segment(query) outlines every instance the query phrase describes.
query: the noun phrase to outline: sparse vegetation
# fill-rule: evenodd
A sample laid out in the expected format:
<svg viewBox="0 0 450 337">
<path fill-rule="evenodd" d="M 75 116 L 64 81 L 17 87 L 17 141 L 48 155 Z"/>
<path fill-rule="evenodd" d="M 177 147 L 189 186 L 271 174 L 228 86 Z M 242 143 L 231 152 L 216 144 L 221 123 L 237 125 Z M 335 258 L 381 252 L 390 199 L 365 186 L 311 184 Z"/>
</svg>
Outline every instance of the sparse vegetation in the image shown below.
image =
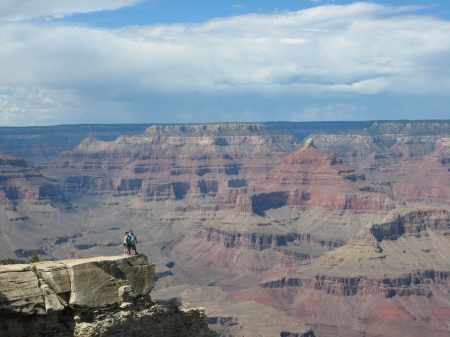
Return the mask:
<svg viewBox="0 0 450 337">
<path fill-rule="evenodd" d="M 8 258 L 0 261 L 0 265 L 4 265 L 19 264 L 24 264 L 27 262 L 23 260 L 15 260 L 11 258 Z"/>
<path fill-rule="evenodd" d="M 40 257 L 35 253 L 33 253 L 30 257 L 28 261 L 28 263 L 35 263 L 40 261 Z"/>
<path fill-rule="evenodd" d="M 0 265 L 23 264 L 29 263 L 31 263 L 29 264 L 44 261 L 51 261 L 47 258 L 43 258 L 38 255 L 39 254 L 34 253 L 29 257 L 28 261 L 26 261 L 21 259 L 17 259 L 7 258 L 3 260 L 0 260 Z"/>
<path fill-rule="evenodd" d="M 32 269 L 33 273 L 35 274 L 38 279 L 41 278 L 42 278 L 42 274 L 37 270 L 36 266 L 33 266 Z"/>
</svg>

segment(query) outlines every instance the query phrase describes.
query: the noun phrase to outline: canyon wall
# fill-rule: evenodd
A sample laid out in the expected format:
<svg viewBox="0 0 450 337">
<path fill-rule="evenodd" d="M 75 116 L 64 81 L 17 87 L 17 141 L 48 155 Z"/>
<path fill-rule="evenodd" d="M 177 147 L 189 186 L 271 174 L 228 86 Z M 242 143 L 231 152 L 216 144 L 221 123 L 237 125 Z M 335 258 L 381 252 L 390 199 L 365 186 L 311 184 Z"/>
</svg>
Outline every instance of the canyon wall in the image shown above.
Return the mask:
<svg viewBox="0 0 450 337">
<path fill-rule="evenodd" d="M 0 192 L 3 198 L 0 204 L 0 251 L 3 257 L 24 258 L 32 252 L 53 259 L 82 258 L 117 254 L 123 250 L 121 243 L 124 231 L 132 228 L 138 235 L 138 250 L 156 263 L 156 283 L 153 292 L 186 308 L 200 306 L 213 313 L 208 322 L 222 336 L 372 336 L 443 336 L 449 334 L 450 306 L 448 296 L 450 263 L 448 217 L 450 169 L 449 122 L 424 122 L 286 123 L 243 123 L 152 125 L 136 133 L 105 139 L 93 134 L 53 158 L 29 167 L 21 158 L 6 156 L 0 161 Z M 297 135 L 310 138 L 302 144 L 290 134 L 270 129 L 277 125 Z M 106 312 L 86 310 L 87 318 L 99 321 Z M 57 314 L 60 319 L 78 308 L 75 303 Z M 161 303 L 161 311 L 177 313 L 177 307 Z M 87 330 L 92 322 L 79 316 Z M 112 313 L 122 320 L 121 308 Z M 107 329 L 108 321 L 102 321 L 100 325 Z M 131 311 L 128 319 L 138 319 Z M 413 205 L 418 202 L 435 206 Z"/>
</svg>

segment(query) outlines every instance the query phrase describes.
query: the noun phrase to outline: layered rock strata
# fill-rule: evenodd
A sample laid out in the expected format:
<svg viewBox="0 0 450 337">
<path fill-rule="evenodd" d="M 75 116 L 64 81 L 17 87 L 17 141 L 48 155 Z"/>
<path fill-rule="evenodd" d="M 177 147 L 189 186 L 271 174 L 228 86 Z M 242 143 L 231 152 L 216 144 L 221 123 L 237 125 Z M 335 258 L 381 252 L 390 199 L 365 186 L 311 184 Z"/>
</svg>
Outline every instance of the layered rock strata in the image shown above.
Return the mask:
<svg viewBox="0 0 450 337">
<path fill-rule="evenodd" d="M 151 301 L 149 294 L 154 285 L 155 272 L 153 264 L 149 264 L 144 254 L 126 257 L 105 257 L 80 260 L 68 260 L 52 262 L 43 262 L 30 265 L 14 265 L 0 266 L 0 323 L 2 336 L 89 336 L 93 335 L 138 336 L 215 336 L 207 327 L 204 311 L 195 309 L 183 311 L 169 303 Z"/>
<path fill-rule="evenodd" d="M 375 180 L 382 182 L 388 182 L 392 188 L 393 194 L 398 197 L 411 203 L 420 202 L 434 204 L 450 205 L 450 138 L 443 138 L 437 143 L 435 151 L 425 156 L 409 158 L 404 158 L 393 165 L 378 168 L 373 174 Z"/>
<path fill-rule="evenodd" d="M 59 184 L 56 182 L 44 177 L 39 171 L 34 168 L 28 166 L 22 158 L 8 155 L 0 154 L 0 203 L 6 203 L 19 200 L 36 201 L 40 200 L 57 201 L 64 201 L 64 197 L 61 191 Z"/>
<path fill-rule="evenodd" d="M 181 125 L 151 126 L 140 136 L 120 137 L 113 142 L 103 142 L 91 138 L 85 139 L 76 149 L 64 153 L 51 162 L 37 165 L 46 175 L 58 179 L 67 193 L 81 193 L 87 190 L 95 194 L 113 193 L 117 195 L 138 194 L 146 200 L 181 199 L 190 194 L 215 194 L 230 187 L 241 187 L 250 185 L 259 178 L 264 177 L 267 171 L 280 162 L 287 152 L 291 152 L 301 147 L 293 136 L 269 130 L 261 124 L 227 123 L 223 124 Z"/>
<path fill-rule="evenodd" d="M 293 314 L 305 324 L 316 326 L 318 334 L 330 335 L 363 336 L 373 335 L 390 336 L 401 331 L 403 336 L 414 336 L 415 331 L 423 331 L 422 335 L 433 336 L 441 336 L 450 333 L 450 298 L 448 292 L 450 288 L 450 216 L 447 210 L 418 206 L 413 209 L 396 209 L 381 223 L 368 224 L 344 246 L 326 253 L 316 260 L 299 263 L 285 277 L 259 283 L 262 289 L 259 301 L 270 302 L 274 306 L 279 308 L 289 306 Z M 350 303 L 358 313 L 352 318 L 333 311 L 332 305 L 349 308 Z M 374 319 L 376 310 L 391 312 L 394 317 L 384 316 Z M 390 326 L 393 334 L 386 332 L 382 325 Z M 330 302 L 329 310 L 324 307 L 325 300 Z M 399 315 L 399 320 L 395 323 L 395 315 Z"/>
<path fill-rule="evenodd" d="M 317 134 L 312 136 L 316 145 L 323 150 L 341 156 L 346 164 L 363 173 L 367 178 L 381 186 L 390 186 L 393 196 L 410 203 L 419 202 L 424 202 L 432 204 L 449 204 L 450 197 L 448 165 L 450 156 L 448 151 L 449 145 L 450 123 L 446 121 L 416 121 L 414 122 L 375 122 L 371 126 L 361 130 Z"/>
<path fill-rule="evenodd" d="M 241 200 L 240 202 L 242 210 L 250 209 L 257 214 L 263 214 L 268 208 L 278 208 L 286 205 L 305 209 L 315 206 L 321 206 L 331 210 L 345 210 L 388 211 L 394 207 L 392 200 L 386 193 L 380 193 L 377 188 L 367 181 L 363 175 L 343 164 L 341 158 L 325 153 L 320 153 L 310 140 L 304 148 L 289 155 L 284 159 L 283 163 L 277 166 L 268 173 L 266 179 L 260 185 L 261 192 L 247 197 L 247 204 Z"/>
</svg>

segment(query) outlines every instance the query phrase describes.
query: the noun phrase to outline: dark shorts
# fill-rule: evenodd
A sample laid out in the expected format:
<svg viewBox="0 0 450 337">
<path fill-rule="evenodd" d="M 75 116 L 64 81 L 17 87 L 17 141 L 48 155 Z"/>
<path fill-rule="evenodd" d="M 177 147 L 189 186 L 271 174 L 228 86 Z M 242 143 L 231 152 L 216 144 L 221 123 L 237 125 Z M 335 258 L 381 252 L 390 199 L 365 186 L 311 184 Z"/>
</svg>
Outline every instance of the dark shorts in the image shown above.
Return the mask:
<svg viewBox="0 0 450 337">
<path fill-rule="evenodd" d="M 128 244 L 128 247 L 131 249 L 136 250 L 136 245 L 134 244 Z"/>
</svg>

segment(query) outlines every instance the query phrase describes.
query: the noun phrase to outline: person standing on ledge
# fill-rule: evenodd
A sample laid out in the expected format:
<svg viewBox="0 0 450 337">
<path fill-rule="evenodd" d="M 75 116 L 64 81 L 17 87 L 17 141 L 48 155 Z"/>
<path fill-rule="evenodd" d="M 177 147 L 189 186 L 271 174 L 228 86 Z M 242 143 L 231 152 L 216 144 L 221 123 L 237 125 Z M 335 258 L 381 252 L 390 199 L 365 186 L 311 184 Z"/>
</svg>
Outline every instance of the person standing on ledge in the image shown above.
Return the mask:
<svg viewBox="0 0 450 337">
<path fill-rule="evenodd" d="M 132 248 L 135 252 L 135 254 L 138 254 L 137 249 L 136 251 L 137 238 L 136 234 L 131 230 L 130 229 L 128 234 L 129 238 L 129 248 L 128 252 L 130 255 Z"/>
<path fill-rule="evenodd" d="M 129 240 L 130 240 L 129 236 L 129 232 L 126 232 L 124 238 L 124 243 L 123 241 L 124 249 L 124 255 L 129 255 L 130 247 Z"/>
</svg>

